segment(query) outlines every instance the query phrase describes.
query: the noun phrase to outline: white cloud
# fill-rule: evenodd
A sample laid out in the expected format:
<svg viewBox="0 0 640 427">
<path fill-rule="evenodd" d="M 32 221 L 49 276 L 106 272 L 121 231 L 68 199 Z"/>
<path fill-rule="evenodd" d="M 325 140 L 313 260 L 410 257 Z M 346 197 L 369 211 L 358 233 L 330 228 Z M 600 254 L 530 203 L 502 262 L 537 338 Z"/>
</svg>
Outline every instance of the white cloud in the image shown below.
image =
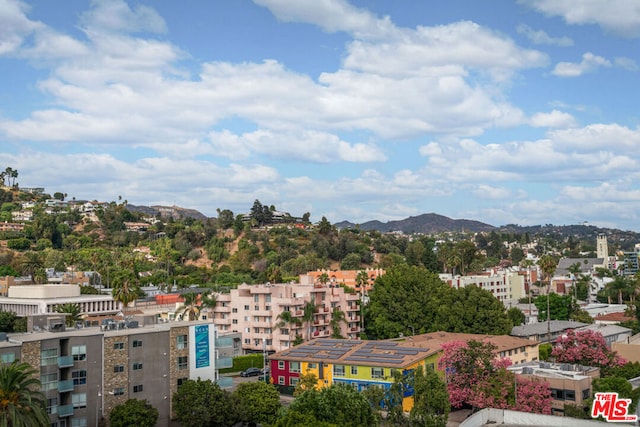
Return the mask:
<svg viewBox="0 0 640 427">
<path fill-rule="evenodd" d="M 344 31 L 360 37 L 380 37 L 394 32 L 395 28 L 387 16 L 380 20 L 367 10 L 357 8 L 343 0 L 299 0 L 295 1 L 281 0 L 254 0 L 255 3 L 268 8 L 279 20 L 286 22 L 300 22 L 314 24 L 328 32 Z"/>
<path fill-rule="evenodd" d="M 479 184 L 473 191 L 474 195 L 480 199 L 484 199 L 505 200 L 511 198 L 513 194 L 509 189 L 502 187 L 496 187 L 483 184 Z"/>
<path fill-rule="evenodd" d="M 24 2 L 16 0 L 4 0 L 0 2 L 0 55 L 5 55 L 13 53 L 20 48 L 26 38 L 33 32 L 43 27 L 41 23 L 29 20 L 26 15 L 29 8 Z"/>
<path fill-rule="evenodd" d="M 628 71 L 636 71 L 640 70 L 640 68 L 635 60 L 625 57 L 617 57 L 615 58 L 614 59 L 614 65 L 617 67 L 624 69 Z"/>
<path fill-rule="evenodd" d="M 564 47 L 573 46 L 574 42 L 571 38 L 565 36 L 561 37 L 552 37 L 548 35 L 545 31 L 541 30 L 535 30 L 527 25 L 522 24 L 517 27 L 518 33 L 522 34 L 535 44 L 541 44 L 561 46 Z"/>
<path fill-rule="evenodd" d="M 81 21 L 86 30 L 91 33 L 95 31 L 104 32 L 124 32 L 129 33 L 142 32 L 165 33 L 167 29 L 164 19 L 152 8 L 144 5 L 138 5 L 132 10 L 127 3 L 122 0 L 92 0 L 92 9 L 82 14 Z"/>
<path fill-rule="evenodd" d="M 532 116 L 530 120 L 531 125 L 535 127 L 561 128 L 576 127 L 576 122 L 575 118 L 571 115 L 567 113 L 556 110 L 554 110 L 548 113 L 537 113 Z"/>
<path fill-rule="evenodd" d="M 640 36 L 640 4 L 635 0 L 592 0 L 582 1 L 577 4 L 575 0 L 519 0 L 519 2 L 528 5 L 541 12 L 551 16 L 561 16 L 568 24 L 597 24 L 605 30 L 612 33 L 627 37 L 635 37 Z"/>
<path fill-rule="evenodd" d="M 562 77 L 577 77 L 587 72 L 593 71 L 600 67 L 611 67 L 611 62 L 603 57 L 595 55 L 589 52 L 582 55 L 582 60 L 580 63 L 562 62 L 558 63 L 552 72 L 552 74 Z"/>
<path fill-rule="evenodd" d="M 612 151 L 619 152 L 622 150 L 630 154 L 635 151 L 640 145 L 640 128 L 633 129 L 613 123 L 615 124 L 594 124 L 581 128 L 551 131 L 548 135 L 552 139 L 558 144 L 574 149 L 578 148 L 582 150 L 594 152 L 599 151 Z"/>
</svg>

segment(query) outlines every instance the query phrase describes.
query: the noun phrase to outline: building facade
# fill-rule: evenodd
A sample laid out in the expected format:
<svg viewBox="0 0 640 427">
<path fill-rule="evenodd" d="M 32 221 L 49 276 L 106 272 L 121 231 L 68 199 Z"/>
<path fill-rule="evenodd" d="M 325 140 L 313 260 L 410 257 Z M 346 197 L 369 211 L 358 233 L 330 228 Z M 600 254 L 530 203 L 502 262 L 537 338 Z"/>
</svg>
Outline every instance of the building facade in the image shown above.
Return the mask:
<svg viewBox="0 0 640 427">
<path fill-rule="evenodd" d="M 203 378 L 219 382 L 222 387 L 229 386 L 227 378 L 218 377 L 218 369 L 232 366 L 231 358 L 217 358 L 220 349 L 233 346 L 232 339 L 218 334 L 213 324 L 204 322 L 193 322 L 187 325 L 176 322 L 172 324 L 160 324 L 147 327 L 118 330 L 106 330 L 97 327 L 58 332 L 44 332 L 10 335 L 8 341 L 0 342 L 0 357 L 3 364 L 18 360 L 30 364 L 37 372 L 45 398 L 52 427 L 77 427 L 107 425 L 108 415 L 114 407 L 132 398 L 146 400 L 159 411 L 158 426 L 168 426 L 171 418 L 172 398 L 179 385 L 187 379 Z"/>
<path fill-rule="evenodd" d="M 217 304 L 213 312 L 213 321 L 221 332 L 242 332 L 242 348 L 246 353 L 267 351 L 271 353 L 290 348 L 298 335 L 303 339 L 326 337 L 338 335 L 348 339 L 355 339 L 359 337 L 361 320 L 360 313 L 360 298 L 358 294 L 346 292 L 341 286 L 329 284 L 317 284 L 306 285 L 294 284 L 279 284 L 241 285 L 227 293 L 216 295 Z M 313 312 L 311 318 L 305 319 L 305 306 L 312 302 Z M 332 326 L 332 318 L 336 317 L 336 312 L 341 312 L 343 319 L 335 323 L 336 331 Z M 284 322 L 282 312 L 289 312 L 293 322 Z"/>
</svg>

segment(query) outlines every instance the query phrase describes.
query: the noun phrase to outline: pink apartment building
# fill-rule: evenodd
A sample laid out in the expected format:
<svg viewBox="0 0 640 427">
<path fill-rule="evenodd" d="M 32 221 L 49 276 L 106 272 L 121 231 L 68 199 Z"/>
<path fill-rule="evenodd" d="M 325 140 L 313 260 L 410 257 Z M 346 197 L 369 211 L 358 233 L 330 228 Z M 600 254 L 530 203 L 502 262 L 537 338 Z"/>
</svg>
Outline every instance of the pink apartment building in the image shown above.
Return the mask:
<svg viewBox="0 0 640 427">
<path fill-rule="evenodd" d="M 358 294 L 346 293 L 342 287 L 329 284 L 270 284 L 250 285 L 244 284 L 226 294 L 217 294 L 217 305 L 214 310 L 213 321 L 221 333 L 238 332 L 242 334 L 242 348 L 245 353 L 266 351 L 270 353 L 277 352 L 290 348 L 297 335 L 308 338 L 330 337 L 332 333 L 330 324 L 333 311 L 337 308 L 344 313 L 344 321 L 340 323 L 340 335 L 349 339 L 358 339 L 360 331 L 360 298 Z M 312 321 L 307 322 L 303 321 L 303 309 L 306 303 L 312 301 L 316 306 Z M 279 326 L 280 316 L 284 311 L 289 311 L 293 318 L 300 320 L 300 325 L 289 323 Z"/>
</svg>

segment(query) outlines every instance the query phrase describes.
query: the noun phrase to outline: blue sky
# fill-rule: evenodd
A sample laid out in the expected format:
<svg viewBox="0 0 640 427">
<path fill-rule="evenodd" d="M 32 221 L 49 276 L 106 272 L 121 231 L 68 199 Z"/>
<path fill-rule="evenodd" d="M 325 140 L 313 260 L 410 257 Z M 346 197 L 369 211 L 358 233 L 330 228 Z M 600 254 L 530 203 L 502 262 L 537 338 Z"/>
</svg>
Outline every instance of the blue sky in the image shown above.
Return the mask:
<svg viewBox="0 0 640 427">
<path fill-rule="evenodd" d="M 475 219 L 494 225 L 577 224 L 582 223 L 640 231 L 640 142 L 639 77 L 640 3 L 635 0 L 520 0 L 516 1 L 432 0 L 342 0 L 92 1 L 69 0 L 65 2 L 0 0 L 0 169 L 10 166 L 19 171 L 18 183 L 67 193 L 69 198 L 112 201 L 121 197 L 136 205 L 181 205 L 215 217 L 217 208 L 246 213 L 256 199 L 298 216 L 310 211 L 312 220 L 388 221 L 433 212 L 455 218 Z"/>
</svg>

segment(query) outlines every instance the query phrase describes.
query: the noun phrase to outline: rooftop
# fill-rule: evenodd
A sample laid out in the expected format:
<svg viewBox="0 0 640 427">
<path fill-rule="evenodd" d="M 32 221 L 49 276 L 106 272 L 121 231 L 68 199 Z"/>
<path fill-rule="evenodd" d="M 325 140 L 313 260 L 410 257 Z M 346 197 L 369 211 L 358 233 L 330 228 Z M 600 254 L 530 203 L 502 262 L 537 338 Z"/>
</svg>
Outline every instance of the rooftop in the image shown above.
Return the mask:
<svg viewBox="0 0 640 427">
<path fill-rule="evenodd" d="M 546 334 L 548 331 L 548 326 L 546 321 L 536 323 L 518 326 L 514 327 L 511 332 L 511 335 L 517 337 L 526 337 Z M 568 320 L 570 321 L 560 320 L 553 320 L 548 323 L 550 323 L 549 327 L 552 334 L 563 331 L 587 326 L 589 324 Z"/>
<path fill-rule="evenodd" d="M 372 366 L 389 366 L 401 368 L 409 366 L 440 350 L 438 349 L 420 348 L 403 346 L 396 342 L 386 341 L 369 341 L 334 339 L 316 339 L 287 350 L 271 355 L 268 359 L 287 360 L 299 360 L 323 362 L 334 364 L 354 364 Z"/>
</svg>

